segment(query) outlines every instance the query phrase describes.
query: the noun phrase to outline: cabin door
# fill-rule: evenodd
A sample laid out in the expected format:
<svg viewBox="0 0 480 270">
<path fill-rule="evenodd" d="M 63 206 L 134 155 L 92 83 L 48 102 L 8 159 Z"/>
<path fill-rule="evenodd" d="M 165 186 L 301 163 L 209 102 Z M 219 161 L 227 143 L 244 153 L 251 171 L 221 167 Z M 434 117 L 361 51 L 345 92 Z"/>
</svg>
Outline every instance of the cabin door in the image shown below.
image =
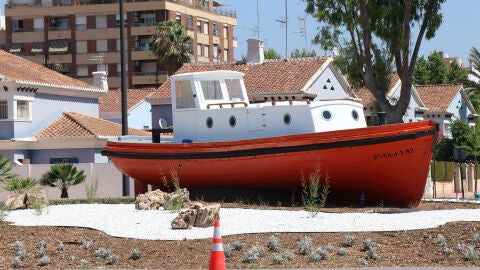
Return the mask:
<svg viewBox="0 0 480 270">
<path fill-rule="evenodd" d="M 263 108 L 255 108 L 253 109 L 247 109 L 247 114 L 248 122 L 247 120 L 248 126 L 248 130 L 251 131 L 264 131 L 266 126 L 266 122 L 265 120 L 266 116 L 265 112 Z"/>
</svg>

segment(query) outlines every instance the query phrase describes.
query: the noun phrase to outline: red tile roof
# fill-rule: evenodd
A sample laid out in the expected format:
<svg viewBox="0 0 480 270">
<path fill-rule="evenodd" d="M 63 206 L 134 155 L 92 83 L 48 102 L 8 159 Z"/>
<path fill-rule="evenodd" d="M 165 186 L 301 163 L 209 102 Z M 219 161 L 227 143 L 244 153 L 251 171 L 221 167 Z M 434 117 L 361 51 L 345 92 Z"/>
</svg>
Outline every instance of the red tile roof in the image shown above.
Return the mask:
<svg viewBox="0 0 480 270">
<path fill-rule="evenodd" d="M 365 106 L 367 107 L 372 105 L 376 100 L 376 99 L 370 91 L 365 87 L 363 87 L 356 92 L 357 96 L 361 99 L 361 103 Z M 397 85 L 399 83 L 401 83 L 400 79 L 397 73 L 393 73 L 389 84 L 388 93 L 391 93 Z"/>
<path fill-rule="evenodd" d="M 431 112 L 446 112 L 450 104 L 453 100 L 455 96 L 463 87 L 461 84 L 443 84 L 439 85 L 423 85 L 415 86 L 415 88 L 426 107 Z"/>
<path fill-rule="evenodd" d="M 67 88 L 86 88 L 90 91 L 104 91 L 99 88 L 59 73 L 43 66 L 32 62 L 7 52 L 0 50 L 0 81 L 2 77 L 13 80 L 43 85 L 52 85 L 63 86 Z"/>
<path fill-rule="evenodd" d="M 104 95 L 99 98 L 99 112 L 121 112 L 121 89 L 111 89 Z M 157 90 L 153 88 L 144 88 L 140 89 L 127 89 L 127 110 L 130 110 L 137 106 L 141 102 L 148 96 L 154 93 Z"/>
<path fill-rule="evenodd" d="M 115 123 L 105 120 L 73 112 L 64 112 L 61 116 L 43 129 L 35 134 L 33 137 L 39 139 L 65 138 L 74 137 L 108 137 L 121 136 L 122 130 L 120 124 Z M 150 136 L 152 133 L 141 130 L 130 128 L 128 130 L 129 135 Z"/>
<path fill-rule="evenodd" d="M 292 94 L 299 94 L 303 88 L 312 77 L 327 61 L 329 57 L 318 57 L 314 58 L 300 58 L 284 60 L 267 60 L 263 63 L 259 64 L 218 63 L 197 63 L 183 66 L 176 74 L 216 70 L 232 70 L 241 72 L 245 74 L 244 78 L 245 86 L 249 95 L 262 95 L 283 94 L 287 93 Z M 171 98 L 170 82 L 170 78 L 149 98 Z"/>
</svg>

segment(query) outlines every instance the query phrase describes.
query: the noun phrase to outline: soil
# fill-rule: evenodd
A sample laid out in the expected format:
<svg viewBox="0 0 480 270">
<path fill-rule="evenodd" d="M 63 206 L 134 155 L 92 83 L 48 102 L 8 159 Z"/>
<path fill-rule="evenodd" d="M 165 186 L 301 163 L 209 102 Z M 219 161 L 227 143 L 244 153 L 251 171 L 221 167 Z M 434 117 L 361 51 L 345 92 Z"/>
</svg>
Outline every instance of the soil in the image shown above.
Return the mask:
<svg viewBox="0 0 480 270">
<path fill-rule="evenodd" d="M 230 257 L 225 259 L 227 268 L 309 268 L 340 267 L 358 267 L 360 259 L 372 266 L 447 266 L 451 267 L 466 266 L 480 266 L 480 258 L 473 261 L 466 260 L 463 251 L 457 250 L 458 243 L 465 247 L 471 246 L 480 251 L 480 241 L 473 241 L 475 234 L 480 233 L 480 222 L 454 222 L 432 229 L 409 231 L 337 233 L 283 233 L 249 234 L 222 237 L 224 247 L 237 241 L 243 245 L 243 250 L 239 251 L 233 250 Z M 212 240 L 154 241 L 112 237 L 98 231 L 82 228 L 50 227 L 33 227 L 11 226 L 5 222 L 0 222 L 0 269 L 12 268 L 15 256 L 14 245 L 16 241 L 22 242 L 27 254 L 22 267 L 29 269 L 70 269 L 74 268 L 145 269 L 205 269 L 209 267 Z M 349 206 L 334 206 L 323 208 L 327 212 L 359 212 L 370 210 L 385 212 L 431 210 L 465 208 L 480 208 L 478 204 L 435 202 L 422 202 L 418 207 L 409 209 L 380 206 L 361 208 Z M 306 237 L 312 238 L 312 247 L 333 247 L 325 259 L 313 263 L 307 255 L 300 255 L 298 242 Z M 263 246 L 266 252 L 257 262 L 251 263 L 244 262 L 246 251 L 256 245 Z M 95 257 L 95 251 L 104 247 L 119 257 L 117 261 L 109 265 L 107 260 Z M 41 240 L 48 242 L 44 252 L 50 259 L 50 264 L 43 267 L 39 266 L 40 258 L 36 255 L 40 252 L 36 245 Z M 363 241 L 369 237 L 375 244 L 377 259 L 367 259 L 367 251 L 363 251 Z M 301 208 L 233 203 L 222 203 L 222 207 L 288 208 L 292 209 Z M 292 252 L 295 257 L 275 265 L 272 257 L 286 251 Z M 272 235 L 281 241 L 280 251 L 276 253 L 267 248 Z M 351 247 L 344 247 L 345 235 L 354 235 L 357 239 L 356 244 Z M 446 246 L 435 245 L 434 240 L 440 234 L 445 237 Z M 136 260 L 130 258 L 131 252 L 135 247 L 141 251 L 140 258 Z M 347 254 L 343 256 L 336 254 L 340 247 L 347 248 Z M 57 250 L 59 243 L 63 243 L 65 250 L 61 251 Z M 445 248 L 449 248 L 452 253 L 448 255 L 444 254 Z M 87 242 L 93 244 L 88 248 Z"/>
</svg>

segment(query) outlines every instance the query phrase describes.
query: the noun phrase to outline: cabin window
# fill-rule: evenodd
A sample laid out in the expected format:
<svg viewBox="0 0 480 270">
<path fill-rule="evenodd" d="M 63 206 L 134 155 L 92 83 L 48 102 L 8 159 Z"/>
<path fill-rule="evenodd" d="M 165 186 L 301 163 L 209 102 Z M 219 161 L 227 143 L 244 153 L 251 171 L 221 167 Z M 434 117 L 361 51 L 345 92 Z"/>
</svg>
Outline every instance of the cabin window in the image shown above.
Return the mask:
<svg viewBox="0 0 480 270">
<path fill-rule="evenodd" d="M 184 80 L 186 81 L 177 81 L 175 85 L 176 95 L 176 108 L 179 109 L 191 108 L 195 108 L 195 103 L 192 89 L 189 80 Z"/>
<path fill-rule="evenodd" d="M 202 90 L 203 94 L 205 100 L 223 100 L 223 96 L 220 85 L 219 81 L 201 81 Z"/>
<path fill-rule="evenodd" d="M 291 123 L 291 115 L 288 113 L 287 112 L 284 116 L 284 120 L 283 118 L 285 124 L 288 125 Z"/>
<path fill-rule="evenodd" d="M 242 89 L 241 84 L 239 79 L 226 79 L 225 82 L 227 89 L 228 95 L 231 101 L 244 101 Z"/>
<path fill-rule="evenodd" d="M 212 128 L 213 126 L 213 121 L 212 117 L 208 117 L 206 120 L 206 125 L 208 128 Z"/>
<path fill-rule="evenodd" d="M 329 111 L 323 111 L 322 116 L 325 120 L 330 120 L 332 115 L 331 116 L 331 112 Z"/>
<path fill-rule="evenodd" d="M 352 118 L 357 121 L 359 119 L 359 115 L 357 111 L 355 110 L 353 110 L 352 113 Z"/>
<path fill-rule="evenodd" d="M 229 121 L 229 123 L 231 127 L 235 127 L 236 125 L 236 117 L 234 116 L 230 116 Z"/>
</svg>

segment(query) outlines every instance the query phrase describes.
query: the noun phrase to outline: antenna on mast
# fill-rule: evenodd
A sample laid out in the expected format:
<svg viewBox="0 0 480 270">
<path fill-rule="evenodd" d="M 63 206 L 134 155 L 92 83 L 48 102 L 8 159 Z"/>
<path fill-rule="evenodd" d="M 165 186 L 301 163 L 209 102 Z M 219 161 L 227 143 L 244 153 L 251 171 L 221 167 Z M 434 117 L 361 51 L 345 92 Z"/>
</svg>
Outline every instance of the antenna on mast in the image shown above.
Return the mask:
<svg viewBox="0 0 480 270">
<path fill-rule="evenodd" d="M 288 23 L 287 0 L 285 0 L 285 19 L 277 19 L 276 21 L 281 23 L 284 24 L 285 24 L 285 59 L 288 59 Z"/>
</svg>

